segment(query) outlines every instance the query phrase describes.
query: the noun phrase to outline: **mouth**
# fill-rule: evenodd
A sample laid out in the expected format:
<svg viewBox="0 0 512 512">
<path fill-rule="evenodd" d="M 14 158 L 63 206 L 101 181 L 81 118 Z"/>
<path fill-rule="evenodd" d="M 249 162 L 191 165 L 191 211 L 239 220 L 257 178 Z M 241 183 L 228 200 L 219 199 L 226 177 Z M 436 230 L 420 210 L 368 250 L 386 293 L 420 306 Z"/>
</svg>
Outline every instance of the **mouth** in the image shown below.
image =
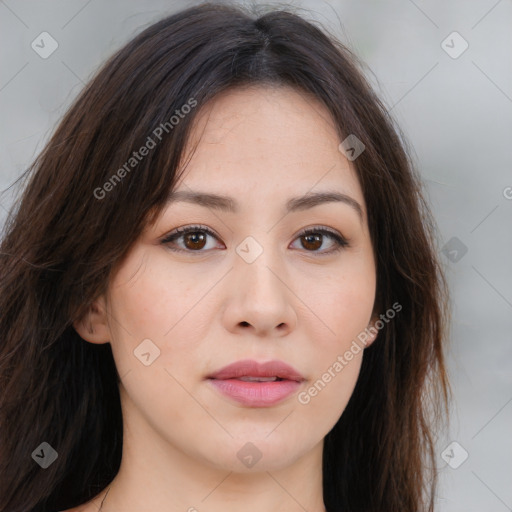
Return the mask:
<svg viewBox="0 0 512 512">
<path fill-rule="evenodd" d="M 242 360 L 229 365 L 207 377 L 207 379 L 216 391 L 236 402 L 249 407 L 268 407 L 280 403 L 297 391 L 305 379 L 297 370 L 283 362 L 277 360 L 261 363 L 251 360 Z"/>
</svg>

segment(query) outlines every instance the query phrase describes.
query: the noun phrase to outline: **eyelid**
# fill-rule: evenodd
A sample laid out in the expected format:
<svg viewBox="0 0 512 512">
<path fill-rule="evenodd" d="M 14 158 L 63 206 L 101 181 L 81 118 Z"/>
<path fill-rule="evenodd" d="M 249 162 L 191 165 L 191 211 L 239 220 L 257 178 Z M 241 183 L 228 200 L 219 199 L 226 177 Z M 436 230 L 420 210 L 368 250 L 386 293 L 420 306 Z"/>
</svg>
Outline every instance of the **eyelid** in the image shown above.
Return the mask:
<svg viewBox="0 0 512 512">
<path fill-rule="evenodd" d="M 295 235 L 292 242 L 303 236 L 311 234 L 318 234 L 327 235 L 333 239 L 336 245 L 336 248 L 326 251 L 309 251 L 305 250 L 305 252 L 315 254 L 320 256 L 332 254 L 350 246 L 350 240 L 334 229 L 321 225 L 314 225 L 302 229 Z M 200 231 L 204 232 L 211 236 L 220 242 L 220 236 L 207 226 L 197 224 L 195 225 L 188 225 L 176 228 L 166 235 L 160 241 L 161 244 L 168 244 L 183 235 L 189 232 Z M 186 250 L 179 247 L 170 249 L 176 252 L 194 253 L 201 254 L 209 251 L 198 251 Z"/>
<path fill-rule="evenodd" d="M 349 239 L 336 230 L 322 225 L 313 225 L 315 226 L 310 226 L 303 229 L 295 236 L 293 241 L 297 240 L 299 237 L 306 236 L 309 234 L 318 234 L 327 235 L 335 241 L 335 248 L 327 251 L 306 251 L 304 252 L 322 256 L 327 256 L 338 252 L 343 249 L 350 247 L 351 243 Z"/>
<path fill-rule="evenodd" d="M 175 228 L 169 233 L 163 236 L 160 243 L 164 244 L 169 243 L 180 236 L 189 232 L 202 231 L 210 235 L 219 241 L 220 241 L 220 236 L 207 226 L 198 224 L 196 225 L 188 225 L 181 227 Z M 203 251 L 185 251 L 188 252 L 205 252 Z"/>
</svg>

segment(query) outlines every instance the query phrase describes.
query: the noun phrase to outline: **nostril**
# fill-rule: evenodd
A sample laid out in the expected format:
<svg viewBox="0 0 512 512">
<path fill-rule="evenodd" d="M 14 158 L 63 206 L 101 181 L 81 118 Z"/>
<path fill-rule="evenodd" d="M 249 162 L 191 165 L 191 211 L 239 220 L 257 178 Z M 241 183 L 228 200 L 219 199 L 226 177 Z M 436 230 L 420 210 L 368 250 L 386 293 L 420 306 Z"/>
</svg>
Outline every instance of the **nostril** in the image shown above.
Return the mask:
<svg viewBox="0 0 512 512">
<path fill-rule="evenodd" d="M 245 327 L 245 326 L 249 326 L 249 323 L 245 321 L 243 321 L 242 320 L 241 325 Z"/>
</svg>

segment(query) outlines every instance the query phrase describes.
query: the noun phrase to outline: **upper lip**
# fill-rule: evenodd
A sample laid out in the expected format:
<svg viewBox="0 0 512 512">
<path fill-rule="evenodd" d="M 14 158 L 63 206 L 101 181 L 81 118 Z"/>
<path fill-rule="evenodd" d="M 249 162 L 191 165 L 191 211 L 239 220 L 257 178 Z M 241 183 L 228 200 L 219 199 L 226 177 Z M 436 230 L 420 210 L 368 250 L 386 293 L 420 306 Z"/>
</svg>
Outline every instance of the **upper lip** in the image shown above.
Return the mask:
<svg viewBox="0 0 512 512">
<path fill-rule="evenodd" d="M 277 377 L 282 379 L 291 380 L 299 382 L 306 380 L 299 372 L 289 365 L 279 360 L 274 360 L 262 363 L 252 360 L 240 360 L 226 366 L 207 377 L 211 379 L 223 380 L 244 377 Z"/>
</svg>

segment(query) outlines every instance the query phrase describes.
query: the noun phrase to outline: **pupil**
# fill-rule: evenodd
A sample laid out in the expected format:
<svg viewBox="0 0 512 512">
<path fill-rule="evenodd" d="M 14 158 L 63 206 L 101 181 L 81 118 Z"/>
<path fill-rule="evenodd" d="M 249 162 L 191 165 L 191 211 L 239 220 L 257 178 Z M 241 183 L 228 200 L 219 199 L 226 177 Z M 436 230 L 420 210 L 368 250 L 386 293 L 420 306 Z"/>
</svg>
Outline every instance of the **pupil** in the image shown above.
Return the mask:
<svg viewBox="0 0 512 512">
<path fill-rule="evenodd" d="M 304 237 L 305 241 L 305 248 L 314 249 L 318 249 L 321 245 L 321 235 L 307 235 Z M 313 245 L 313 247 L 310 246 Z"/>
<path fill-rule="evenodd" d="M 192 243 L 192 248 L 200 248 L 204 247 L 204 242 L 205 238 L 204 234 L 196 232 L 196 233 L 189 234 L 187 237 L 187 241 Z M 199 246 L 201 247 L 197 247 L 197 244 L 201 245 Z M 200 243 L 203 242 L 202 244 Z"/>
</svg>

